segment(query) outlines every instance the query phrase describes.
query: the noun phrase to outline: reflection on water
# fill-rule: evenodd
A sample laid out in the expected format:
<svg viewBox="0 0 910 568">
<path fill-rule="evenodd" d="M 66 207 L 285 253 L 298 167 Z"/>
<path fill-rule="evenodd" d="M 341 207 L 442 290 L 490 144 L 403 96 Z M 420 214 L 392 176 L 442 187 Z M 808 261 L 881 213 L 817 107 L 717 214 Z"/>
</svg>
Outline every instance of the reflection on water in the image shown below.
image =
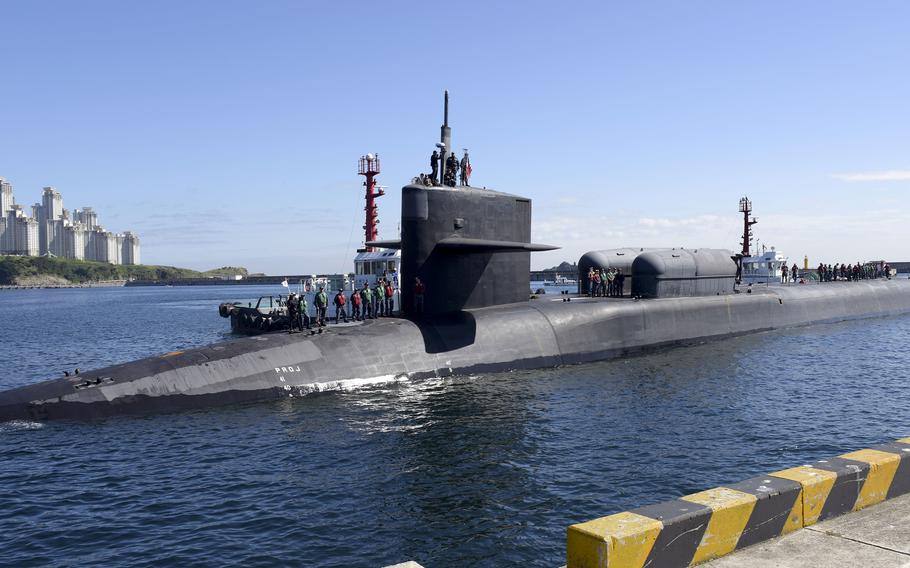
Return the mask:
<svg viewBox="0 0 910 568">
<path fill-rule="evenodd" d="M 910 358 L 903 347 L 910 338 L 910 317 L 811 327 L 756 335 L 609 362 L 554 369 L 383 383 L 271 403 L 138 418 L 118 418 L 95 422 L 8 423 L 0 426 L 1 556 L 8 564 L 191 565 L 380 566 L 413 558 L 425 566 L 558 566 L 563 561 L 565 528 L 572 523 L 907 435 L 908 414 L 902 401 Z M 219 302 L 272 292 L 226 287 L 0 292 L 0 315 L 18 331 L 6 338 L 0 381 L 7 387 L 54 375 L 65 365 L 107 364 L 219 340 L 229 325 L 215 311 Z"/>
</svg>

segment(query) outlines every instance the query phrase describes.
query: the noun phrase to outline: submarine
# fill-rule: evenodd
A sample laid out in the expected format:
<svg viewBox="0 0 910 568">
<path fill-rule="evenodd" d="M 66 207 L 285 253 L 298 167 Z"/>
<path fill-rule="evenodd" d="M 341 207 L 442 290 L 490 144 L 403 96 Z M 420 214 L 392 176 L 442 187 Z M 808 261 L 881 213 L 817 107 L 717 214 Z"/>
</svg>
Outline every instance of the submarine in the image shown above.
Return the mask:
<svg viewBox="0 0 910 568">
<path fill-rule="evenodd" d="M 579 264 L 614 267 L 630 275 L 633 298 L 567 297 L 529 299 L 530 253 L 558 248 L 531 242 L 532 201 L 519 195 L 477 187 L 445 185 L 423 174 L 402 189 L 400 240 L 366 242 L 368 246 L 401 249 L 401 316 L 336 327 L 315 335 L 276 333 L 237 338 L 202 347 L 173 352 L 0 392 L 0 420 L 96 419 L 115 415 L 145 414 L 285 398 L 383 380 L 400 380 L 559 366 L 603 360 L 655 349 L 790 327 L 910 312 L 910 281 L 896 279 L 749 289 L 736 288 L 736 258 L 725 249 L 611 249 L 587 254 Z M 446 158 L 452 149 L 447 100 L 439 147 Z M 422 310 L 413 299 L 417 277 L 425 288 Z"/>
</svg>

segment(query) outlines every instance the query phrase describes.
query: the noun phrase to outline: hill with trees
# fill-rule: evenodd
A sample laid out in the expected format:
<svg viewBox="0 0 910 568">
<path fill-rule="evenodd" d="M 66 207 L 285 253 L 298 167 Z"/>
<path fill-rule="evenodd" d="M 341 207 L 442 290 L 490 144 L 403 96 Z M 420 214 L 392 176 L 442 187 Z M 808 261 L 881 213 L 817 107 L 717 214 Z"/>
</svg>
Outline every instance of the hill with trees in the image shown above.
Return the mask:
<svg viewBox="0 0 910 568">
<path fill-rule="evenodd" d="M 248 271 L 241 267 L 224 267 L 205 272 L 169 266 L 145 265 L 114 265 L 109 263 L 49 257 L 7 256 L 0 256 L 0 285 L 45 285 L 78 284 L 117 280 L 159 280 L 189 278 L 217 278 L 239 274 L 246 276 Z"/>
</svg>

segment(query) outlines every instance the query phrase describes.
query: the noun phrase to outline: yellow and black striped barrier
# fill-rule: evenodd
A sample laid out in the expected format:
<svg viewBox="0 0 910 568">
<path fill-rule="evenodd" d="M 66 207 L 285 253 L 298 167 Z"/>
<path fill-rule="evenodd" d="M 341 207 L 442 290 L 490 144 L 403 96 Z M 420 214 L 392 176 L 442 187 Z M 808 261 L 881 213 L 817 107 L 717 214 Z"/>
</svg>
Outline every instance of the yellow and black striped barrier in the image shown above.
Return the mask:
<svg viewBox="0 0 910 568">
<path fill-rule="evenodd" d="M 684 568 L 715 558 L 756 543 L 780 536 L 831 517 L 858 510 L 873 504 L 910 492 L 910 438 L 903 438 L 894 442 L 824 460 L 652 505 L 569 526 L 567 538 L 567 568 Z"/>
</svg>

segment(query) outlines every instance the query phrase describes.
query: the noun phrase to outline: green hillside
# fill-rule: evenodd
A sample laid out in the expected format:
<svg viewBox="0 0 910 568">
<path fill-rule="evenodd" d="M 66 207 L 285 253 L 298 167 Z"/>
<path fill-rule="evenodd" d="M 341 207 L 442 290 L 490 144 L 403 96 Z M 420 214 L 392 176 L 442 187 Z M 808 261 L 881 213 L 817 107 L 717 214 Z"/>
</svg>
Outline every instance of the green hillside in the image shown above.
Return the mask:
<svg viewBox="0 0 910 568">
<path fill-rule="evenodd" d="M 135 279 L 148 280 L 187 278 L 199 278 L 209 276 L 208 274 L 193 270 L 166 266 L 144 265 L 113 265 L 109 263 L 45 257 L 0 256 L 0 285 L 15 285 L 22 279 L 32 283 L 42 278 L 59 283 L 60 277 L 71 283 L 81 283 L 102 281 Z M 234 273 L 244 273 L 245 269 L 232 269 L 244 271 Z"/>
</svg>

